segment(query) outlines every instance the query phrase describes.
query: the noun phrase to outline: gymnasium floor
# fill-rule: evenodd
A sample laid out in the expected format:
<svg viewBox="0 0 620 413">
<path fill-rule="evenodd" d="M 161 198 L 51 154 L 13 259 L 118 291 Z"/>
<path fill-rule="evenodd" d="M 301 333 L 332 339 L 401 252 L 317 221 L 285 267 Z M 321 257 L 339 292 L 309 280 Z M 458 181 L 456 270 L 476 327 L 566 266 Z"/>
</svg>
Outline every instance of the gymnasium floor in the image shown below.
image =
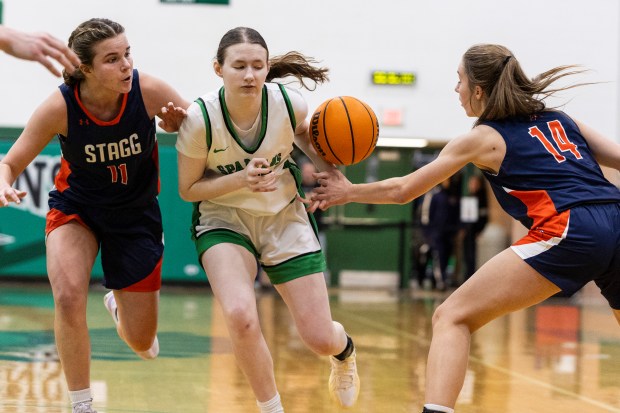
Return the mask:
<svg viewBox="0 0 620 413">
<path fill-rule="evenodd" d="M 525 413 L 534 412 L 589 413 L 620 412 L 620 329 L 596 291 L 588 289 L 573 299 L 552 299 L 536 307 L 497 320 L 475 334 L 466 383 L 457 406 L 457 413 Z M 140 361 L 118 338 L 110 318 L 102 305 L 103 289 L 93 285 L 90 292 L 89 315 L 93 353 L 92 381 L 98 412 L 103 413 L 132 412 L 148 413 L 256 412 L 255 402 L 242 375 L 236 366 L 220 313 L 208 287 L 164 287 L 161 298 L 160 357 L 152 362 Z M 333 289 L 331 293 L 334 318 L 342 322 L 356 341 L 362 388 L 358 405 L 348 412 L 419 413 L 422 405 L 426 355 L 430 338 L 431 315 L 444 294 L 417 290 L 406 291 Z M 0 289 L 0 413 L 69 413 L 62 371 L 56 359 L 53 341 L 53 302 L 48 284 L 19 285 L 2 282 Z M 265 334 L 273 355 L 279 387 L 287 413 L 333 413 L 342 411 L 331 403 L 327 390 L 329 360 L 312 355 L 300 341 L 285 307 L 276 293 L 259 293 L 259 305 Z"/>
</svg>

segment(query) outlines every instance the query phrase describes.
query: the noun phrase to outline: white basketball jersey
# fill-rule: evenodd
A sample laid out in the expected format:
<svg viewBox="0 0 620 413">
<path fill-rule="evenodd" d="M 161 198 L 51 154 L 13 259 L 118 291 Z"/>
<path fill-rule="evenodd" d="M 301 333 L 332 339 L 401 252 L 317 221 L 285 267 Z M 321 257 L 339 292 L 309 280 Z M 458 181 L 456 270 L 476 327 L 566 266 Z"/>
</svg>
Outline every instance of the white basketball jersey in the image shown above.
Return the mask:
<svg viewBox="0 0 620 413">
<path fill-rule="evenodd" d="M 244 169 L 252 158 L 267 158 L 274 173 L 279 175 L 277 190 L 272 192 L 253 192 L 246 187 L 203 202 L 242 209 L 254 216 L 274 215 L 280 211 L 294 199 L 297 193 L 297 187 L 294 177 L 288 167 L 293 161 L 291 157 L 293 146 L 296 122 L 292 106 L 283 86 L 275 83 L 265 83 L 263 90 L 261 116 L 256 138 L 251 146 L 245 144 L 238 135 L 228 112 L 224 98 L 224 88 L 205 95 L 197 100 L 203 111 L 206 127 L 208 154 L 206 169 L 225 175 Z"/>
</svg>

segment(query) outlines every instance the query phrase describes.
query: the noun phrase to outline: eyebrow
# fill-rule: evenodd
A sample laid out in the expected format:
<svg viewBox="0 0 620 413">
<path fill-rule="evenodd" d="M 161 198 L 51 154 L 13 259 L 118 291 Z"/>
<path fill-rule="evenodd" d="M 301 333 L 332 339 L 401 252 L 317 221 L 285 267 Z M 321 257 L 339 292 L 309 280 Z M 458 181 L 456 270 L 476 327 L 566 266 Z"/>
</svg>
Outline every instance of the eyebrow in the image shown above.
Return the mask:
<svg viewBox="0 0 620 413">
<path fill-rule="evenodd" d="M 108 57 L 113 56 L 117 54 L 116 52 L 111 52 L 103 56 L 104 59 Z M 125 49 L 125 53 L 128 53 L 126 52 L 130 51 L 131 46 L 129 46 Z"/>
<path fill-rule="evenodd" d="M 242 63 L 265 63 L 265 60 L 263 59 L 256 59 L 250 60 L 240 59 L 236 59 L 232 61 L 231 64 Z"/>
</svg>

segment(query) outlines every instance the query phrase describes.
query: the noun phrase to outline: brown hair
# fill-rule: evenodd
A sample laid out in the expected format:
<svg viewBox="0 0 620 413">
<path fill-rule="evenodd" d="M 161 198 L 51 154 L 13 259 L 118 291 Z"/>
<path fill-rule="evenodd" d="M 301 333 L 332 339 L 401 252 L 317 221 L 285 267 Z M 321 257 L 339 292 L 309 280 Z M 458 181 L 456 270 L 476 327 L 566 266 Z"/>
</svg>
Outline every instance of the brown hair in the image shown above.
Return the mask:
<svg viewBox="0 0 620 413">
<path fill-rule="evenodd" d="M 559 66 L 546 71 L 531 79 L 526 76 L 519 63 L 510 50 L 503 46 L 491 44 L 479 44 L 471 47 L 464 53 L 462 61 L 464 73 L 468 80 L 471 92 L 477 86 L 481 87 L 486 97 L 486 105 L 483 112 L 473 126 L 479 125 L 482 121 L 503 119 L 508 117 L 529 115 L 544 110 L 546 106 L 544 100 L 557 92 L 583 85 L 588 83 L 575 84 L 563 87 L 549 88 L 552 83 L 566 76 L 586 72 L 577 65 L 569 65 Z"/>
<path fill-rule="evenodd" d="M 94 18 L 80 24 L 71 34 L 68 41 L 68 46 L 76 53 L 83 65 L 92 65 L 94 57 L 94 46 L 101 41 L 117 36 L 125 31 L 124 27 L 118 23 L 104 18 Z M 84 75 L 78 67 L 71 75 L 63 69 L 63 76 L 65 84 L 71 86 L 84 79 Z"/>
<path fill-rule="evenodd" d="M 327 74 L 329 69 L 322 67 L 315 67 L 317 61 L 298 52 L 292 51 L 280 56 L 269 57 L 269 51 L 266 43 L 262 36 L 254 29 L 246 27 L 237 27 L 228 31 L 222 38 L 217 50 L 216 59 L 219 64 L 223 66 L 227 48 L 236 44 L 244 43 L 257 44 L 263 47 L 267 53 L 267 57 L 270 67 L 266 80 L 268 82 L 274 79 L 292 76 L 296 78 L 302 86 L 309 90 L 314 89 L 305 83 L 304 78 L 313 80 L 316 83 L 323 83 L 329 79 Z"/>
</svg>

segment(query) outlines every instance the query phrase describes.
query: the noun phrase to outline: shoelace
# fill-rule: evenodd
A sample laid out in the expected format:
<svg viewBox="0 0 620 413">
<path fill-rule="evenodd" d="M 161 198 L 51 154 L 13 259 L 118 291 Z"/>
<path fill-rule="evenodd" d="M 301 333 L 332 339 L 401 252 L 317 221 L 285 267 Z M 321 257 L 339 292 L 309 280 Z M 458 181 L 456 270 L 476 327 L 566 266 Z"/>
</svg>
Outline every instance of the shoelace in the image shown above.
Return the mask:
<svg viewBox="0 0 620 413">
<path fill-rule="evenodd" d="M 73 406 L 73 413 L 97 413 L 96 411 L 92 409 L 92 407 L 91 403 L 86 403 L 82 402 L 77 404 Z"/>
<path fill-rule="evenodd" d="M 337 380 L 337 385 L 339 389 L 347 389 L 353 386 L 354 382 L 355 364 L 352 362 L 345 361 L 338 364 L 336 368 L 337 372 L 336 378 Z"/>
</svg>

